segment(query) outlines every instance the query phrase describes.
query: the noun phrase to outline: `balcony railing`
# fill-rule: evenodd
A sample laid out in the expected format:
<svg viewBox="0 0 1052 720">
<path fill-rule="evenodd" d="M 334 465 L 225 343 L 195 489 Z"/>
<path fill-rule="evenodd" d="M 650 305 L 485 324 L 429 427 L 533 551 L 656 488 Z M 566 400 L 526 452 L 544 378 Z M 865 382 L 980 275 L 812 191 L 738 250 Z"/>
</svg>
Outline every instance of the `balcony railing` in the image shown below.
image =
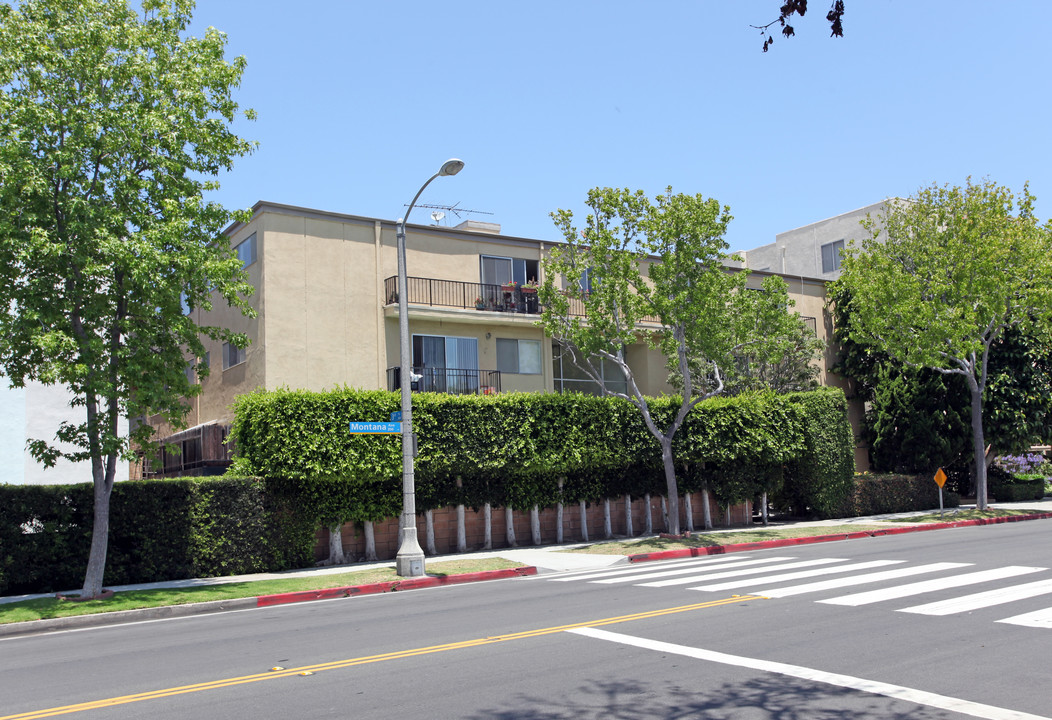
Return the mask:
<svg viewBox="0 0 1052 720">
<path fill-rule="evenodd" d="M 529 314 L 536 314 L 540 312 L 536 291 L 518 286 L 513 287 L 494 284 L 476 283 L 418 277 L 407 277 L 407 300 L 410 304 L 468 309 L 472 308 L 483 311 L 507 312 Z M 398 303 L 397 277 L 390 277 L 385 280 L 384 291 L 387 305 Z"/>
<path fill-rule="evenodd" d="M 413 392 L 437 392 L 461 395 L 470 394 L 492 394 L 501 392 L 501 371 L 448 368 L 412 367 L 414 378 L 410 386 Z M 387 369 L 388 386 L 391 391 L 400 390 L 400 367 L 393 367 Z"/>
</svg>

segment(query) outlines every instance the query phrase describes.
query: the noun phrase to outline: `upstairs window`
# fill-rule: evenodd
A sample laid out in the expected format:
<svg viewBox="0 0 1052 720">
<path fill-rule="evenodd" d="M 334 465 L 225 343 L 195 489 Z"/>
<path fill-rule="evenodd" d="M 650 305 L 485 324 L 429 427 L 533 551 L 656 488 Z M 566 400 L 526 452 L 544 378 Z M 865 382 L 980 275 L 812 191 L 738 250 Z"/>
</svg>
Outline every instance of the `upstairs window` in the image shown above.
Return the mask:
<svg viewBox="0 0 1052 720">
<path fill-rule="evenodd" d="M 824 274 L 834 272 L 840 269 L 841 265 L 841 257 L 845 244 L 844 239 L 821 245 L 822 263 L 822 271 Z"/>
<path fill-rule="evenodd" d="M 238 245 L 235 249 L 237 256 L 242 263 L 244 269 L 253 264 L 257 259 L 256 240 L 256 234 L 254 233 Z"/>
<path fill-rule="evenodd" d="M 503 285 L 507 283 L 514 282 L 520 285 L 538 281 L 539 264 L 537 260 L 495 256 L 480 255 L 480 275 L 482 284 L 493 285 Z"/>
<path fill-rule="evenodd" d="M 245 362 L 247 358 L 246 348 L 239 348 L 230 343 L 224 343 L 223 348 L 223 368 L 225 370 Z"/>
</svg>

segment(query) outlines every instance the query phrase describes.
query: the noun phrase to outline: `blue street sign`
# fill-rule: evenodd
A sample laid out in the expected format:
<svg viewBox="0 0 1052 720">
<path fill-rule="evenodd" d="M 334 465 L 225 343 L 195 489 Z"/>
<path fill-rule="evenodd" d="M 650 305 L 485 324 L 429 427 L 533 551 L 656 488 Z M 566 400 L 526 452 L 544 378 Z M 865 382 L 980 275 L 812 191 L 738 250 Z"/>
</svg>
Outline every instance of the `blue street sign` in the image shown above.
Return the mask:
<svg viewBox="0 0 1052 720">
<path fill-rule="evenodd" d="M 348 426 L 351 434 L 397 434 L 401 433 L 401 423 L 397 422 L 363 422 L 351 421 Z"/>
<path fill-rule="evenodd" d="M 390 418 L 389 418 L 391 422 L 402 422 L 402 411 L 395 411 L 390 414 Z"/>
</svg>

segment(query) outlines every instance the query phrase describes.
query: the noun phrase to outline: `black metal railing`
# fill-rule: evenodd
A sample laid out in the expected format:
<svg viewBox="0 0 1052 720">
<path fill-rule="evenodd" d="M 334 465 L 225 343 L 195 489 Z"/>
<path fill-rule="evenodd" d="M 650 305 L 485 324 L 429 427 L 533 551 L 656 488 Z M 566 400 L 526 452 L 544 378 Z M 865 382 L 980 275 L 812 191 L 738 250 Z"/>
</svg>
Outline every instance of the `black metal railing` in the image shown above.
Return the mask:
<svg viewBox="0 0 1052 720">
<path fill-rule="evenodd" d="M 418 367 L 414 366 L 412 370 L 413 378 L 410 389 L 414 392 L 437 392 L 461 395 L 470 394 L 492 394 L 501 392 L 501 372 L 494 370 Z M 388 388 L 392 391 L 401 389 L 399 367 L 392 367 L 387 369 Z"/>
<path fill-rule="evenodd" d="M 482 311 L 506 312 L 536 314 L 540 312 L 536 289 L 519 286 L 467 282 L 418 277 L 407 277 L 407 300 L 410 304 L 469 309 L 473 308 Z M 384 293 L 386 305 L 398 303 L 397 277 L 388 277 L 384 283 Z"/>
</svg>

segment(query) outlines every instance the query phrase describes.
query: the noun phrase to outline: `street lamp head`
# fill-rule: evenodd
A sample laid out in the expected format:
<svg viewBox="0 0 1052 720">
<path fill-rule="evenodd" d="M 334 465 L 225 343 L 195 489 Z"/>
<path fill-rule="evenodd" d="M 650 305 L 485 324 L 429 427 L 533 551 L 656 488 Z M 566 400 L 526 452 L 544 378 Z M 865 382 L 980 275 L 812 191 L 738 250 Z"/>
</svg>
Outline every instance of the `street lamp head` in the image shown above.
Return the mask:
<svg viewBox="0 0 1052 720">
<path fill-rule="evenodd" d="M 455 175 L 461 171 L 465 164 L 462 160 L 454 158 L 446 161 L 442 166 L 439 172 L 439 176 L 450 176 Z"/>
</svg>

